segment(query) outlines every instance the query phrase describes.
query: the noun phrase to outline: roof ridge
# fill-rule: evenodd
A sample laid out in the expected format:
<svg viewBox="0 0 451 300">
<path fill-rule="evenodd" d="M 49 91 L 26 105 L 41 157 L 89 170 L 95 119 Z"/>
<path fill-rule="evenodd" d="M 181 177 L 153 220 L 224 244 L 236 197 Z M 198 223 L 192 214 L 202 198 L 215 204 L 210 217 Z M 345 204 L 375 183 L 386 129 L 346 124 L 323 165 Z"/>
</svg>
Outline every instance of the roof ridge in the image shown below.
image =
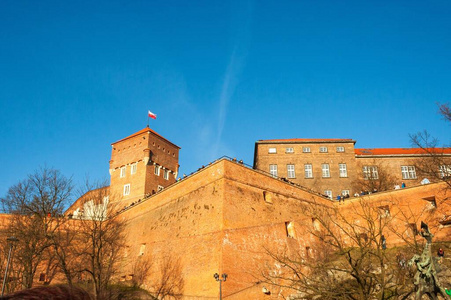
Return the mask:
<svg viewBox="0 0 451 300">
<path fill-rule="evenodd" d="M 123 141 L 136 136 L 143 133 L 150 132 L 151 132 L 157 136 L 175 146 L 180 149 L 180 147 L 170 141 L 162 136 L 152 129 L 150 127 L 146 126 L 146 127 L 130 135 L 115 142 L 110 145 L 113 145 Z"/>
</svg>

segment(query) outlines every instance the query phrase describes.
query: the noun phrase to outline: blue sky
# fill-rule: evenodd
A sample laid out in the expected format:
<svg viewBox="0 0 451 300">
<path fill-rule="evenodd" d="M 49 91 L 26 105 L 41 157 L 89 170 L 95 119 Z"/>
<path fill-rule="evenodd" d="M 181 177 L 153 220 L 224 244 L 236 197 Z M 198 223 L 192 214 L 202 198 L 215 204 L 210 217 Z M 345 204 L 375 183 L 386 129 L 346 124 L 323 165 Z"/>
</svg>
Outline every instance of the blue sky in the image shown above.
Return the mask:
<svg viewBox="0 0 451 300">
<path fill-rule="evenodd" d="M 79 185 L 87 174 L 92 179 L 108 178 L 111 143 L 146 127 L 148 109 L 159 115 L 150 124 L 151 128 L 181 147 L 180 171 L 187 174 L 223 155 L 236 157 L 252 165 L 254 144 L 258 139 L 292 138 L 354 138 L 360 148 L 411 147 L 409 135 L 426 129 L 443 144 L 451 144 L 450 126 L 437 115 L 436 102 L 451 103 L 451 1 L 120 1 L 36 1 L 1 0 L 0 7 L 0 154 L 3 170 L 0 175 L 0 196 L 4 195 L 9 187 L 43 165 L 56 168 Z"/>
</svg>

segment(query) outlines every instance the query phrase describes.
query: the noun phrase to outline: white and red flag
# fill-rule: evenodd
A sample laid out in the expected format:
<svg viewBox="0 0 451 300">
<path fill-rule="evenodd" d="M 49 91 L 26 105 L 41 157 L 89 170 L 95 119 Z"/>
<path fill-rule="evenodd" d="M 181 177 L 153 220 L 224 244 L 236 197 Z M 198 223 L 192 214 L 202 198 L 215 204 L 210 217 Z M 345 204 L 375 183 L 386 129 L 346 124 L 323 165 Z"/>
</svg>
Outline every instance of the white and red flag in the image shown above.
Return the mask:
<svg viewBox="0 0 451 300">
<path fill-rule="evenodd" d="M 153 118 L 151 119 L 156 119 L 157 117 L 157 115 L 153 113 L 149 110 L 148 113 L 148 117 Z"/>
</svg>

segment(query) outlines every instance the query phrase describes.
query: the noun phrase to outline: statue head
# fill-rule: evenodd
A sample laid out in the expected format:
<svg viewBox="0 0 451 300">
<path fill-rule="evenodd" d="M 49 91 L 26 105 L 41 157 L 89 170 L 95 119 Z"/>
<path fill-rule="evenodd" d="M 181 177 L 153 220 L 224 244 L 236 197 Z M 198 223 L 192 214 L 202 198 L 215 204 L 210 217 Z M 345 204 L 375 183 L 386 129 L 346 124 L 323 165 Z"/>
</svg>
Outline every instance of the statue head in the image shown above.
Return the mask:
<svg viewBox="0 0 451 300">
<path fill-rule="evenodd" d="M 419 234 L 429 242 L 432 242 L 432 238 L 434 235 L 430 232 L 427 224 L 422 221 L 421 224 L 421 229 Z"/>
</svg>

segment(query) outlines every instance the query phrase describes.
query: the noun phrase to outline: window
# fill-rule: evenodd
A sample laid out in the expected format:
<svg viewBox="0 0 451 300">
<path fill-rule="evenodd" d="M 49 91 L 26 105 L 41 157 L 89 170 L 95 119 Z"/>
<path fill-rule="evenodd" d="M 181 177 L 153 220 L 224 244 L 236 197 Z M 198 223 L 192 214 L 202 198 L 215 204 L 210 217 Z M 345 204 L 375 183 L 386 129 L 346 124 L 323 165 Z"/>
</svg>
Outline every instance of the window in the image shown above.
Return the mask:
<svg viewBox="0 0 451 300">
<path fill-rule="evenodd" d="M 305 164 L 304 166 L 305 174 L 305 178 L 313 178 L 312 164 Z"/>
<path fill-rule="evenodd" d="M 451 175 L 451 165 L 441 165 L 439 168 L 440 177 L 443 178 L 450 177 Z"/>
<path fill-rule="evenodd" d="M 432 196 L 428 197 L 422 198 L 427 201 L 428 201 L 428 203 L 426 207 L 427 210 L 429 210 L 437 208 L 437 203 L 435 197 L 436 196 Z"/>
<path fill-rule="evenodd" d="M 303 153 L 310 153 L 311 151 L 310 147 L 303 147 L 302 149 Z"/>
<path fill-rule="evenodd" d="M 364 179 L 366 180 L 373 179 L 371 180 L 378 179 L 378 170 L 376 166 L 363 166 L 363 171 Z"/>
<path fill-rule="evenodd" d="M 321 229 L 321 225 L 318 219 L 316 218 L 312 218 L 312 223 L 314 230 L 319 231 Z"/>
<path fill-rule="evenodd" d="M 123 195 L 126 196 L 130 194 L 130 184 L 125 184 L 127 185 L 124 185 L 123 191 Z"/>
<path fill-rule="evenodd" d="M 160 175 L 160 166 L 156 165 L 155 166 L 154 174 L 158 176 Z"/>
<path fill-rule="evenodd" d="M 325 190 L 324 192 L 324 196 L 325 194 L 328 198 L 332 199 L 333 198 L 332 191 L 330 190 Z"/>
<path fill-rule="evenodd" d="M 402 178 L 403 179 L 416 179 L 416 174 L 415 167 L 413 166 L 401 166 Z"/>
<path fill-rule="evenodd" d="M 294 153 L 294 148 L 290 147 L 288 148 L 286 148 L 286 153 Z"/>
<path fill-rule="evenodd" d="M 285 222 L 286 231 L 287 237 L 291 238 L 295 238 L 294 223 L 292 222 Z"/>
<path fill-rule="evenodd" d="M 346 164 L 339 164 L 339 176 L 342 177 L 347 177 L 347 168 Z"/>
<path fill-rule="evenodd" d="M 287 166 L 287 177 L 290 178 L 295 178 L 295 166 L 291 164 L 290 164 L 288 165 Z"/>
<path fill-rule="evenodd" d="M 169 170 L 165 169 L 164 170 L 163 176 L 165 180 L 168 180 L 169 178 Z"/>
<path fill-rule="evenodd" d="M 273 177 L 277 177 L 278 176 L 277 165 L 269 165 L 269 169 L 270 173 Z"/>
<path fill-rule="evenodd" d="M 311 251 L 312 253 L 311 247 L 307 246 L 305 248 L 305 253 L 306 257 L 310 258 L 312 256 Z"/>
<path fill-rule="evenodd" d="M 337 147 L 336 148 L 336 152 L 345 152 L 345 148 L 341 146 Z"/>
<path fill-rule="evenodd" d="M 126 166 L 124 166 L 120 168 L 120 176 L 121 178 L 125 177 L 126 170 Z"/>
<path fill-rule="evenodd" d="M 342 190 L 341 194 L 343 195 L 341 196 L 345 196 L 350 195 L 350 190 Z"/>
<path fill-rule="evenodd" d="M 330 173 L 329 164 L 322 164 L 322 177 L 324 178 L 328 178 L 330 177 Z"/>
<path fill-rule="evenodd" d="M 390 210 L 388 205 L 384 206 L 382 206 L 378 207 L 380 216 L 383 217 L 389 217 L 390 215 Z"/>
<path fill-rule="evenodd" d="M 319 152 L 322 153 L 327 153 L 328 152 L 328 148 L 323 146 L 324 147 L 320 147 Z"/>
<path fill-rule="evenodd" d="M 264 191 L 263 190 L 263 194 L 264 200 L 265 202 L 271 204 L 273 203 L 271 193 Z"/>
<path fill-rule="evenodd" d="M 145 255 L 144 254 L 146 248 L 146 244 L 141 244 L 139 254 L 139 256 Z"/>
<path fill-rule="evenodd" d="M 273 153 L 277 153 L 277 152 L 276 148 L 270 148 L 267 150 L 269 151 L 267 152 L 272 154 Z"/>
<path fill-rule="evenodd" d="M 137 168 L 137 163 L 133 163 L 131 166 L 131 174 L 136 174 Z"/>
</svg>

